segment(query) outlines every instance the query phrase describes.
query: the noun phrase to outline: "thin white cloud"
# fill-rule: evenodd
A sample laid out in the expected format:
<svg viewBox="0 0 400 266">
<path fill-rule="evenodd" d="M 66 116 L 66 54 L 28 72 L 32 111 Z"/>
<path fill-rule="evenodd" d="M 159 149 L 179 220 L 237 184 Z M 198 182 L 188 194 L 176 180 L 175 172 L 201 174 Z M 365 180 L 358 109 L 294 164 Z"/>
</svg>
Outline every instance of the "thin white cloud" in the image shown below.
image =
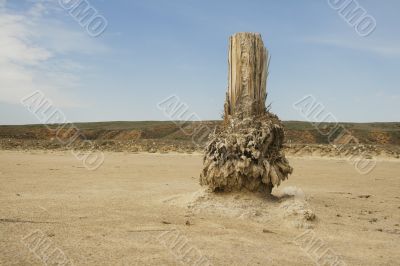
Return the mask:
<svg viewBox="0 0 400 266">
<path fill-rule="evenodd" d="M 108 47 L 101 43 L 99 39 L 94 39 L 87 35 L 85 31 L 77 25 L 78 30 L 73 30 L 69 28 L 64 24 L 59 21 L 54 20 L 48 20 L 46 24 L 41 24 L 41 31 L 36 33 L 36 37 L 45 43 L 50 50 L 59 53 L 65 54 L 72 53 L 76 53 L 89 55 L 93 55 L 106 52 L 108 51 Z M 56 38 L 53 36 L 57 36 Z"/>
<path fill-rule="evenodd" d="M 50 51 L 44 48 L 33 45 L 29 41 L 30 37 L 32 37 L 28 27 L 24 23 L 25 16 L 2 14 L 0 17 L 0 28 L 2 29 L 0 32 L 0 62 L 12 62 L 22 64 L 33 65 L 50 58 L 52 56 Z"/>
<path fill-rule="evenodd" d="M 55 7 L 54 2 L 43 0 L 35 2 L 29 10 L 16 12 L 6 9 L 6 0 L 0 0 L 0 70 L 0 102 L 19 104 L 21 98 L 36 90 L 42 90 L 47 97 L 51 99 L 56 106 L 61 107 L 84 106 L 83 102 L 78 99 L 76 92 L 83 87 L 78 72 L 88 69 L 82 63 L 69 59 L 69 55 L 91 55 L 103 52 L 108 49 L 101 44 L 99 39 L 94 40 L 84 32 L 81 28 L 71 29 L 62 21 L 56 20 L 53 12 L 64 11 Z M 59 14 L 61 18 L 63 14 Z"/>
<path fill-rule="evenodd" d="M 305 42 L 310 43 L 326 45 L 342 48 L 363 51 L 375 54 L 380 56 L 391 57 L 400 57 L 400 42 L 386 42 L 378 40 L 366 39 L 345 39 L 341 37 L 336 37 L 329 36 L 325 37 L 316 37 L 308 38 L 304 39 Z"/>
</svg>

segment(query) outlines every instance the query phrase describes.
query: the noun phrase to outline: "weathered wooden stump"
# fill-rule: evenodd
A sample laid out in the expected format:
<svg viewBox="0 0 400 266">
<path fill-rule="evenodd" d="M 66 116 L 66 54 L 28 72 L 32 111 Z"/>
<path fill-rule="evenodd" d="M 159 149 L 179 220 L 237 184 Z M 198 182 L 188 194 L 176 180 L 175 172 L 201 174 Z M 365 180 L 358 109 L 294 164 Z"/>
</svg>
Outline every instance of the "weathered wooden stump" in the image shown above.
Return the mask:
<svg viewBox="0 0 400 266">
<path fill-rule="evenodd" d="M 265 112 L 266 90 L 266 83 L 268 72 L 268 52 L 264 45 L 260 34 L 248 33 L 238 33 L 230 37 L 228 60 L 229 67 L 228 74 L 228 89 L 225 107 L 225 118 L 229 118 L 229 116 L 234 115 L 237 111 L 244 112 L 248 115 L 260 115 Z M 242 101 L 248 101 L 251 105 L 242 106 Z"/>
<path fill-rule="evenodd" d="M 292 170 L 282 151 L 282 147 L 284 140 L 284 129 L 278 117 L 267 110 L 265 105 L 267 96 L 266 85 L 269 63 L 267 50 L 264 45 L 260 34 L 252 33 L 238 33 L 230 37 L 229 52 L 229 60 L 228 89 L 224 109 L 224 125 L 219 131 L 211 135 L 205 150 L 203 170 L 200 176 L 200 185 L 207 185 L 214 191 L 229 191 L 246 189 L 250 191 L 259 191 L 271 193 L 273 186 L 277 186 L 288 177 Z"/>
</svg>

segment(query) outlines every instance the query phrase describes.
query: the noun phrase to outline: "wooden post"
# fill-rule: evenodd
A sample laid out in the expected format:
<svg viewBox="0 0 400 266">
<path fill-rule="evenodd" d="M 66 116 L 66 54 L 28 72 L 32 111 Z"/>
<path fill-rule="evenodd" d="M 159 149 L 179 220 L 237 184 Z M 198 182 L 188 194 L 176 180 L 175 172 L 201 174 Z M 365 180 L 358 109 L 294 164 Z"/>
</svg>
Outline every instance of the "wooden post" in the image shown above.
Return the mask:
<svg viewBox="0 0 400 266">
<path fill-rule="evenodd" d="M 265 113 L 265 105 L 267 93 L 266 88 L 266 82 L 268 74 L 268 52 L 264 45 L 261 35 L 257 33 L 237 33 L 230 37 L 229 41 L 228 68 L 228 90 L 225 104 L 224 113 L 225 120 L 239 111 L 247 115 L 259 115 Z"/>
<path fill-rule="evenodd" d="M 266 84 L 268 73 L 269 58 L 268 52 L 264 45 L 260 34 L 254 33 L 238 33 L 229 38 L 229 49 L 228 62 L 229 66 L 228 87 L 224 108 L 224 125 L 217 131 L 210 135 L 210 140 L 206 147 L 203 162 L 203 169 L 200 175 L 200 185 L 206 185 L 213 191 L 229 191 L 245 189 L 249 191 L 259 191 L 270 194 L 273 187 L 277 186 L 291 174 L 293 170 L 283 153 L 284 129 L 278 117 L 266 110 L 265 104 L 267 95 Z"/>
</svg>

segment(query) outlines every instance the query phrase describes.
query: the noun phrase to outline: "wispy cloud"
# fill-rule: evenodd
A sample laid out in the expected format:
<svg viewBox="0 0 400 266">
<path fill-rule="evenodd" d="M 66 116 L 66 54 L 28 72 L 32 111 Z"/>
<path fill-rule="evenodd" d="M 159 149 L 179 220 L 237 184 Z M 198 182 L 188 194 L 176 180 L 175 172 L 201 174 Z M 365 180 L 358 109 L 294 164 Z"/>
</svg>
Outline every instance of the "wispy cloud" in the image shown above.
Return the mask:
<svg viewBox="0 0 400 266">
<path fill-rule="evenodd" d="M 17 104 L 21 98 L 35 90 L 42 90 L 47 97 L 51 98 L 56 106 L 82 106 L 83 104 L 78 98 L 75 92 L 83 87 L 78 74 L 87 67 L 77 60 L 67 59 L 71 55 L 85 56 L 97 54 L 108 50 L 98 39 L 94 40 L 88 36 L 79 28 L 73 29 L 64 22 L 55 18 L 62 10 L 58 8 L 54 1 L 41 0 L 31 4 L 30 9 L 23 11 L 8 10 L 6 0 L 0 0 L 0 70 L 0 102 Z"/>
<path fill-rule="evenodd" d="M 375 40 L 356 39 L 352 38 L 346 39 L 342 37 L 322 36 L 320 37 L 313 37 L 303 39 L 307 43 L 319 44 L 354 50 L 362 51 L 375 54 L 380 56 L 391 57 L 400 57 L 400 41 L 387 42 Z"/>
</svg>

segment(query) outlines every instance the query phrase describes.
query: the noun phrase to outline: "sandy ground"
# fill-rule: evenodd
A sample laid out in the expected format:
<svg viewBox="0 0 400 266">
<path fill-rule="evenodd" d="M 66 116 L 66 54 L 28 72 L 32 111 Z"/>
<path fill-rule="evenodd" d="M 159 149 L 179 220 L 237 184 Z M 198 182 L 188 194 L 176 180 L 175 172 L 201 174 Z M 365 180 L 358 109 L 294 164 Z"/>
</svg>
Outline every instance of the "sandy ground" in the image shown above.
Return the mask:
<svg viewBox="0 0 400 266">
<path fill-rule="evenodd" d="M 20 152 L 0 151 L 0 265 L 35 265 L 60 263 L 67 265 L 193 265 L 197 260 L 199 265 L 310 265 L 327 263 L 327 253 L 339 265 L 400 265 L 400 162 L 380 160 L 373 172 L 367 175 L 360 175 L 351 164 L 342 159 L 288 158 L 295 170 L 293 175 L 274 192 L 275 198 L 263 198 L 246 194 L 208 195 L 198 184 L 198 175 L 202 165 L 201 155 L 107 153 L 104 165 L 96 171 L 88 171 L 68 152 L 46 152 L 42 151 Z"/>
</svg>

